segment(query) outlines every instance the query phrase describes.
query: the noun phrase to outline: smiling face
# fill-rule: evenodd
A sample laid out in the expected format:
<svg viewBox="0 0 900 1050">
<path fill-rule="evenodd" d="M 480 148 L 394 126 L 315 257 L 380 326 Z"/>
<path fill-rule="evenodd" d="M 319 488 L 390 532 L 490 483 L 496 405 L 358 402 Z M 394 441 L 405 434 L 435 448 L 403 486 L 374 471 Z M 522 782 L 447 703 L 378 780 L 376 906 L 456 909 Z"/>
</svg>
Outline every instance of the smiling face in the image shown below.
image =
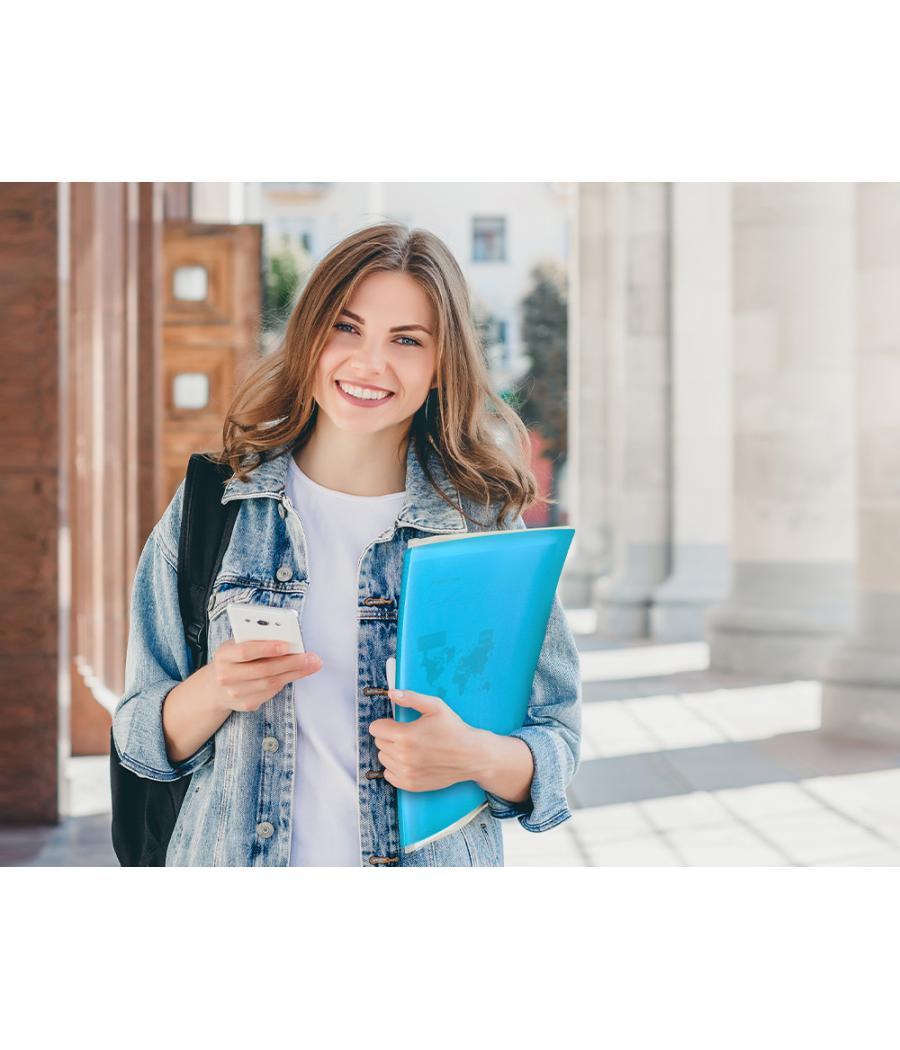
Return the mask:
<svg viewBox="0 0 900 1050">
<path fill-rule="evenodd" d="M 314 396 L 320 410 L 341 430 L 372 434 L 387 429 L 406 430 L 413 415 L 423 403 L 435 382 L 436 350 L 434 315 L 429 299 L 419 284 L 406 273 L 392 271 L 372 273 L 362 280 L 336 323 L 319 357 L 314 380 Z"/>
</svg>

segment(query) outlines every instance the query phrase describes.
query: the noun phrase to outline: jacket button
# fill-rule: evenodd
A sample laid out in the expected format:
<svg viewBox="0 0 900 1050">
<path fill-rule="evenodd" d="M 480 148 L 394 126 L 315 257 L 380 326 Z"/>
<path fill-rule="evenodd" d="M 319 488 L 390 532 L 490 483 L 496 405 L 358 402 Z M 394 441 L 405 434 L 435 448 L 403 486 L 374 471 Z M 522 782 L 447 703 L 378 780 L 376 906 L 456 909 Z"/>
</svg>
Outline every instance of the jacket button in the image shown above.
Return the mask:
<svg viewBox="0 0 900 1050">
<path fill-rule="evenodd" d="M 267 752 L 273 752 L 277 751 L 279 745 L 278 740 L 274 737 L 269 736 L 264 738 L 262 742 L 263 750 Z"/>
<path fill-rule="evenodd" d="M 259 836 L 264 839 L 271 837 L 274 833 L 274 827 L 272 823 L 267 821 L 257 824 L 257 831 Z"/>
<path fill-rule="evenodd" d="M 276 576 L 279 581 L 284 582 L 290 580 L 293 574 L 291 569 L 286 566 L 280 566 L 276 572 Z"/>
</svg>

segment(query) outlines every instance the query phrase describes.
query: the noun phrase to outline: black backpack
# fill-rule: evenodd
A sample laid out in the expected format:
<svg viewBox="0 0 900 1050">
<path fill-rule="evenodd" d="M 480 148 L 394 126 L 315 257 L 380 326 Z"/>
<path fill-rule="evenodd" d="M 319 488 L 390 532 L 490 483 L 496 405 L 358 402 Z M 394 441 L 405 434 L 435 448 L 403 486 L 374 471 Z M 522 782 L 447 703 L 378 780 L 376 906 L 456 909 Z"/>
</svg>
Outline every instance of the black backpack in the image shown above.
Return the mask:
<svg viewBox="0 0 900 1050">
<path fill-rule="evenodd" d="M 207 607 L 214 581 L 229 543 L 240 502 L 236 500 L 222 506 L 223 485 L 233 474 L 226 464 L 216 464 L 200 452 L 190 457 L 186 473 L 178 554 L 178 589 L 181 618 L 196 670 L 207 662 Z M 138 776 L 121 764 L 111 730 L 110 735 L 110 765 L 112 808 L 112 843 L 121 866 L 164 866 L 167 848 L 184 798 L 192 778 L 190 774 L 168 783 Z"/>
</svg>

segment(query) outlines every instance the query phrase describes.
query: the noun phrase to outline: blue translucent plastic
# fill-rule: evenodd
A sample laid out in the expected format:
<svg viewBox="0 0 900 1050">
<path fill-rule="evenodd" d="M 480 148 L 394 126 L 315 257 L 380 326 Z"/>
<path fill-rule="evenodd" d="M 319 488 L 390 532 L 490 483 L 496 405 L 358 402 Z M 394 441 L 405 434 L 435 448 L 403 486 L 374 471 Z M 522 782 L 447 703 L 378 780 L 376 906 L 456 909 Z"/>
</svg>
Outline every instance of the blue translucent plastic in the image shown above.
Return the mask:
<svg viewBox="0 0 900 1050">
<path fill-rule="evenodd" d="M 540 528 L 475 534 L 465 538 L 442 540 L 406 548 L 402 577 L 396 653 L 396 687 L 441 697 L 468 724 L 504 735 L 524 725 L 536 669 L 558 583 L 575 530 L 570 528 Z M 486 803 L 485 791 L 473 780 L 430 791 L 397 790 L 401 848 L 408 849 L 440 835 Z M 394 704 L 396 721 L 411 722 L 421 716 L 417 711 Z"/>
</svg>

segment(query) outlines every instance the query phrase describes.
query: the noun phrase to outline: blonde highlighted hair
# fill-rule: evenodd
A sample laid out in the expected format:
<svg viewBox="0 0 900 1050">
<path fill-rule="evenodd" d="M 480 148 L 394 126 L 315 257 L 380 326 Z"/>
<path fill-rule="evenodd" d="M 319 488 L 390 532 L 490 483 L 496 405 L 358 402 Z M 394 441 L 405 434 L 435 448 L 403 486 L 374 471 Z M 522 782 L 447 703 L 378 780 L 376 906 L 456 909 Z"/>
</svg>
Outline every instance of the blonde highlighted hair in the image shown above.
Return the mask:
<svg viewBox="0 0 900 1050">
<path fill-rule="evenodd" d="M 280 344 L 241 381 L 225 416 L 221 449 L 211 457 L 228 465 L 242 481 L 248 472 L 283 446 L 302 447 L 314 428 L 317 410 L 312 394 L 318 359 L 341 313 L 363 278 L 378 271 L 404 272 L 417 281 L 428 297 L 436 318 L 437 386 L 413 417 L 409 435 L 422 468 L 439 495 L 447 500 L 427 467 L 427 446 L 435 448 L 448 478 L 462 495 L 486 507 L 499 502 L 498 520 L 520 512 L 541 499 L 529 462 L 528 430 L 515 412 L 494 392 L 471 309 L 468 287 L 459 265 L 443 241 L 428 230 L 387 222 L 360 228 L 333 247 L 311 273 L 291 313 Z"/>
</svg>

